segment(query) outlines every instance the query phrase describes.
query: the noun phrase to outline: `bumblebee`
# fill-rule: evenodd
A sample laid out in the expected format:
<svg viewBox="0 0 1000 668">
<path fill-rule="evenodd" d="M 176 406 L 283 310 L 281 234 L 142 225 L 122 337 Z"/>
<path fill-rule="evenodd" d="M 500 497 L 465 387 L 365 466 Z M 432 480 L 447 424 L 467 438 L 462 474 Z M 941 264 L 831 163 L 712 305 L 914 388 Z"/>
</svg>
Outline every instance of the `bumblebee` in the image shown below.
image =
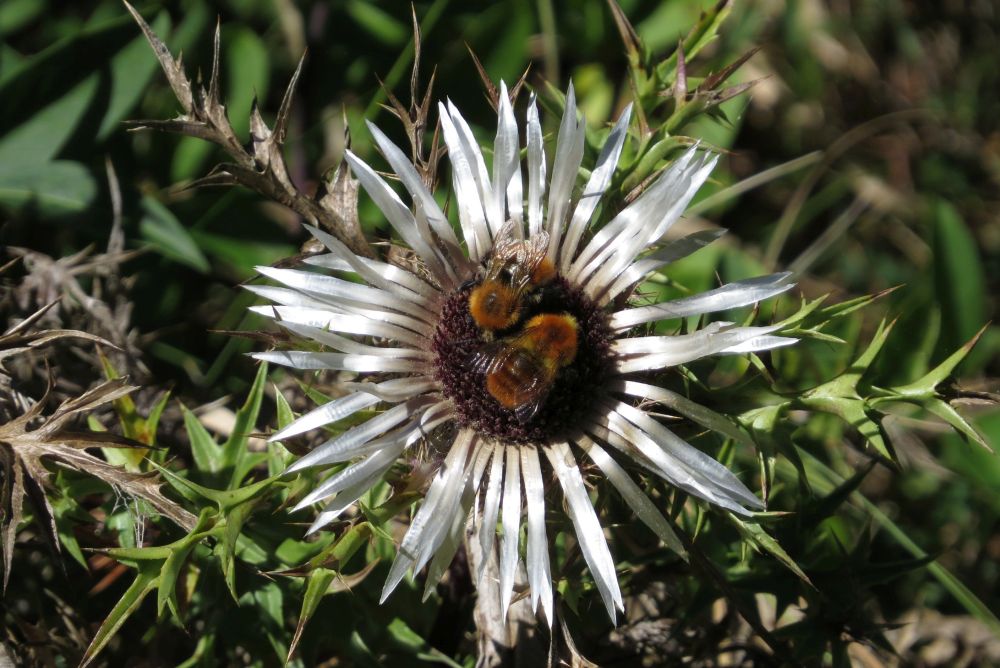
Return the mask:
<svg viewBox="0 0 1000 668">
<path fill-rule="evenodd" d="M 520 322 L 525 299 L 540 287 L 551 281 L 556 275 L 554 263 L 547 257 L 548 237 L 544 232 L 527 241 L 517 239 L 513 234 L 513 226 L 509 223 L 501 232 L 488 261 L 481 281 L 470 293 L 468 303 L 469 311 L 477 326 L 490 338 L 496 332 L 511 328 Z"/>
<path fill-rule="evenodd" d="M 561 370 L 573 362 L 578 349 L 579 325 L 575 318 L 567 314 L 551 314 L 545 313 L 531 317 L 517 333 L 486 345 L 473 356 L 473 365 L 476 370 L 485 374 L 485 386 L 490 395 L 504 408 L 512 410 L 520 423 L 527 423 L 537 414 Z"/>
</svg>

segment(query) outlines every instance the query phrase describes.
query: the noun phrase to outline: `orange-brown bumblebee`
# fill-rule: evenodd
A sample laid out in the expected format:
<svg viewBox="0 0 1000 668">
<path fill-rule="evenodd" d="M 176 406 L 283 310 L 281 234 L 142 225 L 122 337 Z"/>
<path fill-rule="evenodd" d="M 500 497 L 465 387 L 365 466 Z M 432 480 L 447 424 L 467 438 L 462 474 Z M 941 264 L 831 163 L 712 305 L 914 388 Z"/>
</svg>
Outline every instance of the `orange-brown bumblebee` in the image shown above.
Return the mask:
<svg viewBox="0 0 1000 668">
<path fill-rule="evenodd" d="M 530 421 L 542 405 L 560 370 L 572 363 L 577 353 L 579 326 L 576 318 L 567 314 L 546 314 L 531 317 L 517 333 L 487 345 L 475 354 L 473 360 L 474 367 L 485 374 L 485 386 L 490 395 L 503 407 L 514 411 L 521 424 Z"/>
<path fill-rule="evenodd" d="M 547 257 L 548 235 L 540 234 L 528 241 L 520 240 L 513 235 L 513 227 L 509 223 L 500 233 L 486 266 L 482 280 L 469 294 L 469 311 L 477 326 L 490 338 L 494 333 L 515 326 L 520 320 L 525 297 L 554 278 L 556 273 L 554 263 Z"/>
</svg>

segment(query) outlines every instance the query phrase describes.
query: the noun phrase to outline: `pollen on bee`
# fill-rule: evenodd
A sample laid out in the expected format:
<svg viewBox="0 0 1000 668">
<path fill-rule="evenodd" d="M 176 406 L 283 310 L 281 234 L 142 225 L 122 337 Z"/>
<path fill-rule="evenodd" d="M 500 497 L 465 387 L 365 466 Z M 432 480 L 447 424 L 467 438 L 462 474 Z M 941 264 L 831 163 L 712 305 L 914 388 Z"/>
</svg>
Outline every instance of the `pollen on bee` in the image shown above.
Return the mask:
<svg viewBox="0 0 1000 668">
<path fill-rule="evenodd" d="M 474 288 L 468 297 L 468 305 L 469 311 L 476 323 L 482 328 L 490 330 L 502 330 L 516 323 L 520 315 L 520 307 L 518 294 L 514 288 L 499 281 L 488 281 Z"/>
<path fill-rule="evenodd" d="M 553 279 L 556 274 L 556 269 L 554 263 L 550 258 L 546 257 L 540 261 L 534 268 L 531 275 L 531 282 L 536 285 L 544 285 Z"/>
<path fill-rule="evenodd" d="M 575 317 L 567 314 L 554 314 L 544 313 L 532 317 L 525 325 L 525 332 L 531 332 L 530 336 L 526 337 L 526 346 L 531 348 L 544 359 L 553 363 L 558 367 L 562 367 L 571 364 L 577 353 L 579 325 Z"/>
</svg>

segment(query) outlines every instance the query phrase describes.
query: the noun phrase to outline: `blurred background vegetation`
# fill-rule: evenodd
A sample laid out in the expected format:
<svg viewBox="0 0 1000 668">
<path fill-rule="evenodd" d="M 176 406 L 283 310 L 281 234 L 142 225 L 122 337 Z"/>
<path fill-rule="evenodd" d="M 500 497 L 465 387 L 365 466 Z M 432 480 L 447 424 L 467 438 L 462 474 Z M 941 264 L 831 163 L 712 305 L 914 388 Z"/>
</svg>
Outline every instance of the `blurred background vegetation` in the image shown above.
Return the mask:
<svg viewBox="0 0 1000 668">
<path fill-rule="evenodd" d="M 735 4 L 717 39 L 688 67 L 699 78 L 760 46 L 731 82 L 760 80 L 748 93 L 724 104 L 721 118 L 700 117 L 682 130 L 726 152 L 683 232 L 711 223 L 731 230 L 722 242 L 670 268 L 676 288 L 693 291 L 772 270 L 795 269 L 804 296 L 844 299 L 902 286 L 831 331 L 847 344 L 812 341 L 802 351 L 774 354 L 772 374 L 790 390 L 813 386 L 843 369 L 884 317 L 899 319 L 872 372 L 874 386 L 900 385 L 923 375 L 995 318 L 1000 281 L 1000 4 L 992 2 L 765 0 Z M 243 188 L 184 188 L 225 157 L 198 139 L 123 129 L 124 119 L 172 119 L 179 108 L 149 47 L 119 1 L 5 0 L 0 6 L 0 262 L 24 258 L 3 273 L 5 320 L 23 317 L 64 292 L 63 324 L 87 323 L 87 308 L 73 307 L 72 284 L 90 289 L 101 277 L 100 261 L 120 209 L 121 237 L 114 251 L 142 250 L 121 263 L 129 346 L 115 364 L 143 386 L 135 401 L 143 417 L 170 388 L 156 440 L 182 462 L 198 458 L 178 397 L 224 435 L 256 373 L 245 353 L 261 344 L 218 332 L 258 327 L 246 312 L 254 297 L 238 287 L 257 266 L 295 255 L 306 236 L 295 214 Z M 823 593 L 810 608 L 808 629 L 790 621 L 775 632 L 826 663 L 898 660 L 877 643 L 884 631 L 908 665 L 985 665 L 1000 660 L 994 611 L 1000 609 L 1000 460 L 920 414 L 898 414 L 882 422 L 903 464 L 901 473 L 880 466 L 857 483 L 865 499 L 811 527 L 789 522 L 774 532 Z M 402 145 L 403 130 L 385 109 L 381 82 L 405 100 L 413 57 L 410 3 L 386 1 L 194 0 L 135 6 L 175 54 L 182 50 L 189 75 L 209 70 L 216 17 L 221 22 L 223 93 L 234 128 L 245 138 L 253 96 L 271 121 L 302 52 L 307 53 L 292 112 L 286 154 L 293 181 L 308 192 L 338 165 L 349 133 L 352 150 L 380 165 L 363 121 L 374 120 Z M 590 127 L 599 130 L 630 100 L 626 51 L 605 0 L 464 2 L 438 0 L 413 3 L 423 36 L 423 80 L 435 70 L 434 99 L 451 98 L 485 141 L 496 127 L 470 49 L 493 80 L 526 78 L 546 102 L 546 81 L 563 90 L 571 78 Z M 193 575 L 182 626 L 145 602 L 98 659 L 117 665 L 273 665 L 285 657 L 300 609 L 303 584 L 242 572 L 236 607 L 221 577 Z M 304 665 L 370 665 L 427 661 L 469 665 L 469 592 L 444 592 L 421 608 L 415 589 L 376 606 L 379 575 L 344 593 L 324 598 L 302 640 Z M 0 604 L 9 641 L 41 664 L 74 665 L 132 578 L 102 555 L 52 558 L 39 533 L 21 532 L 10 586 Z M 695 656 L 697 665 L 723 665 L 732 627 L 717 638 L 719 588 L 661 574 L 644 536 L 631 565 L 639 611 L 615 632 L 580 613 L 579 650 L 602 665 L 637 665 L 642 657 Z M 763 611 L 807 598 L 789 571 L 767 567 L 720 539 L 705 548 L 725 569 L 736 600 Z M 955 373 L 963 410 L 995 448 L 1000 445 L 1000 413 L 976 409 L 996 396 L 1000 329 L 992 325 Z M 711 2 L 620 0 L 621 7 L 650 51 L 668 55 Z M 819 419 L 796 437 L 833 476 L 808 493 L 822 495 L 861 466 L 843 426 Z M 136 527 L 111 521 L 128 512 L 112 499 L 102 501 L 109 517 L 90 514 L 87 531 L 60 529 L 87 547 L 112 547 Z M 263 570 L 289 566 L 316 553 L 296 548 L 302 526 L 276 527 L 257 518 L 257 529 L 295 553 L 258 561 Z M 905 551 L 896 532 L 921 547 L 981 598 L 979 611 Z M 775 169 L 736 199 L 711 200 L 714 191 Z M 389 234 L 364 198 L 360 218 L 373 240 Z M 258 426 L 274 425 L 281 408 L 268 386 Z M 775 508 L 798 509 L 793 490 L 775 490 Z M 59 377 L 66 391 L 89 378 Z M 391 539 L 370 548 L 391 556 Z M 52 263 L 89 248 L 91 256 Z"/>
</svg>

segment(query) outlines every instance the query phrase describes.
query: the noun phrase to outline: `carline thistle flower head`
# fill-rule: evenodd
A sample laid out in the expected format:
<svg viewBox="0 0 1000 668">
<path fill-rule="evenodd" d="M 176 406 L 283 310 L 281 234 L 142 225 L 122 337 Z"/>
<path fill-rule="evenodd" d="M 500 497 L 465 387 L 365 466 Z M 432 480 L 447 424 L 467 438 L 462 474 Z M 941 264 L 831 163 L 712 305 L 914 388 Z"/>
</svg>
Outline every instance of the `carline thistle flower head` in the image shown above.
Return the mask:
<svg viewBox="0 0 1000 668">
<path fill-rule="evenodd" d="M 623 606 L 613 559 L 577 463 L 585 457 L 595 464 L 640 519 L 668 546 L 683 554 L 683 546 L 668 522 L 620 463 L 629 461 L 701 499 L 743 516 L 763 505 L 724 465 L 680 439 L 639 405 L 663 405 L 698 422 L 711 412 L 647 380 L 658 371 L 710 355 L 762 351 L 795 342 L 773 334 L 775 327 L 744 327 L 718 321 L 685 336 L 631 335 L 638 326 L 752 304 L 791 288 L 785 273 L 725 285 L 705 293 L 661 303 L 636 305 L 627 298 L 646 275 L 714 240 L 718 233 L 698 233 L 666 243 L 663 239 L 713 169 L 717 158 L 694 146 L 677 159 L 635 200 L 596 231 L 589 225 L 616 168 L 628 130 L 631 107 L 625 110 L 610 132 L 586 183 L 577 191 L 586 133 L 570 86 L 550 168 L 534 98 L 526 115 L 526 166 L 520 161 L 521 139 L 506 88 L 502 83 L 491 172 L 465 120 L 451 103 L 439 105 L 441 129 L 450 157 L 461 239 L 407 157 L 375 126 L 369 125 L 375 141 L 412 201 L 412 208 L 372 168 L 348 151 L 345 157 L 356 178 L 424 268 L 419 272 L 353 254 L 340 241 L 313 227 L 310 231 L 330 252 L 304 260 L 329 273 L 260 267 L 259 272 L 285 287 L 250 287 L 275 305 L 252 307 L 289 331 L 328 348 L 330 352 L 278 351 L 255 354 L 258 359 L 298 369 L 330 369 L 357 373 L 348 393 L 312 410 L 272 436 L 272 440 L 287 439 L 381 405 L 385 410 L 323 443 L 292 465 L 288 471 L 337 464 L 343 466 L 309 493 L 297 508 L 325 502 L 310 532 L 334 520 L 382 478 L 404 452 L 426 439 L 437 445 L 425 449 L 436 472 L 402 542 L 383 589 L 384 601 L 411 568 L 414 573 L 428 565 L 425 595 L 431 593 L 469 530 L 486 556 L 499 549 L 499 587 L 502 611 L 510 604 L 518 564 L 520 527 L 526 513 L 525 563 L 533 609 L 553 623 L 553 597 L 545 518 L 547 480 L 557 480 L 581 550 L 612 621 Z"/>
</svg>

